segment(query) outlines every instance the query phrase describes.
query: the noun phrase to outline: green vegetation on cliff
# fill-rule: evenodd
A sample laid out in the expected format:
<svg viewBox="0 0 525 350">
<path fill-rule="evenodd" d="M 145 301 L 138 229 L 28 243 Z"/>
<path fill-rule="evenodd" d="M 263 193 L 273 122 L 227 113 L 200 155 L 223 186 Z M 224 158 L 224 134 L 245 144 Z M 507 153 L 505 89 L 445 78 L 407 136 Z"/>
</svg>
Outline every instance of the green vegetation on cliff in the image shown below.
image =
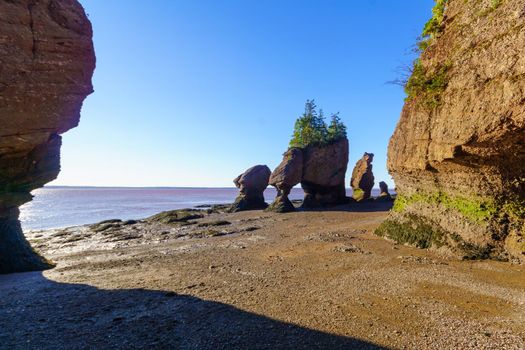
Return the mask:
<svg viewBox="0 0 525 350">
<path fill-rule="evenodd" d="M 473 197 L 469 198 L 458 196 L 451 196 L 442 192 L 437 192 L 428 194 L 424 193 L 415 193 L 409 196 L 403 195 L 398 195 L 395 201 L 393 211 L 402 212 L 410 205 L 417 203 L 424 203 L 437 205 L 441 205 L 448 209 L 455 210 L 472 221 L 480 223 L 485 222 L 494 217 L 494 215 L 498 212 L 496 202 L 487 198 Z"/>
<path fill-rule="evenodd" d="M 346 137 L 346 127 L 341 120 L 338 113 L 332 115 L 331 120 L 329 125 L 326 124 L 324 115 L 322 109 L 316 110 L 317 107 L 314 100 L 307 100 L 305 106 L 305 111 L 302 116 L 297 119 L 295 123 L 293 136 L 290 142 L 290 147 L 294 147 L 303 148 L 312 145 L 322 145 L 330 143 Z"/>
<path fill-rule="evenodd" d="M 431 71 L 424 66 L 418 58 L 414 63 L 412 73 L 405 85 L 405 91 L 407 95 L 406 101 L 409 101 L 418 98 L 422 101 L 424 106 L 432 109 L 440 105 L 441 101 L 441 95 L 448 85 L 448 78 L 447 74 L 449 69 L 449 65 L 443 65 Z"/>
<path fill-rule="evenodd" d="M 408 101 L 418 99 L 425 108 L 432 109 L 438 107 L 441 103 L 441 95 L 448 85 L 448 76 L 449 64 L 443 64 L 436 67 L 428 67 L 422 63 L 420 57 L 414 61 L 410 76 L 406 81 L 404 85 L 405 91 L 407 95 L 406 100 Z M 422 53 L 431 45 L 435 38 L 440 36 L 443 30 L 444 13 L 447 0 L 436 0 L 436 4 L 432 10 L 432 17 L 425 25 L 422 34 L 421 39 L 417 44 L 420 53 Z"/>
<path fill-rule="evenodd" d="M 391 220 L 386 220 L 376 229 L 375 233 L 382 237 L 387 237 L 399 243 L 414 245 L 419 248 L 427 249 L 433 246 L 440 247 L 444 245 L 445 233 L 434 226 L 428 223 L 422 218 L 413 214 L 408 214 L 406 222 L 402 222 Z"/>
<path fill-rule="evenodd" d="M 432 10 L 432 16 L 430 20 L 425 24 L 422 34 L 424 38 L 428 37 L 432 38 L 437 36 L 441 33 L 442 29 L 442 25 L 444 17 L 444 13 L 447 0 L 435 0 L 436 4 Z"/>
</svg>

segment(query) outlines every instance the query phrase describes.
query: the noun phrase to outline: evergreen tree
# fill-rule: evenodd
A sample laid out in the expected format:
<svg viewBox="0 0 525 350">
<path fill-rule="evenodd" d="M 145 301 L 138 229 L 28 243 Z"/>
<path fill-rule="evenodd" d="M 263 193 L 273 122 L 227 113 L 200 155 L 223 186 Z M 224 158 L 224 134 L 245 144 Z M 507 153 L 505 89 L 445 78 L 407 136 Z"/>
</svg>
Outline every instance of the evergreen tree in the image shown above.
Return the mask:
<svg viewBox="0 0 525 350">
<path fill-rule="evenodd" d="M 295 123 L 293 136 L 290 142 L 290 147 L 296 147 L 303 148 L 312 145 L 320 145 L 328 143 L 346 136 L 346 128 L 337 114 L 332 115 L 330 126 L 327 126 L 322 108 L 318 112 L 316 109 L 317 107 L 314 100 L 307 100 L 305 104 L 305 110 L 302 116 L 297 119 Z"/>
<path fill-rule="evenodd" d="M 341 120 L 339 116 L 339 113 L 336 113 L 331 116 L 331 121 L 327 131 L 328 135 L 327 139 L 328 139 L 329 142 L 337 140 L 343 138 L 347 136 L 346 131 L 346 127 Z"/>
</svg>

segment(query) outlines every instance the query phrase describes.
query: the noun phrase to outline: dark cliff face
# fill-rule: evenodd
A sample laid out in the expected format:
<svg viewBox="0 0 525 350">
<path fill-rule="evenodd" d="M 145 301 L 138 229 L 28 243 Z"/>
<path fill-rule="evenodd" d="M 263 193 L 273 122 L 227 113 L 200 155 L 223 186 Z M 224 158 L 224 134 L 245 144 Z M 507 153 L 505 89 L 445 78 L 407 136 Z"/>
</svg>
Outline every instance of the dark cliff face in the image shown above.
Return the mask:
<svg viewBox="0 0 525 350">
<path fill-rule="evenodd" d="M 31 200 L 30 191 L 56 178 L 60 169 L 60 154 L 61 138 L 60 134 L 78 125 L 82 103 L 86 96 L 93 91 L 91 79 L 95 66 L 95 58 L 92 40 L 92 29 L 81 5 L 76 0 L 0 0 L 0 193 L 0 272 L 26 271 L 43 268 L 47 265 L 34 254 L 22 235 L 18 219 L 18 206 Z"/>
<path fill-rule="evenodd" d="M 388 150 L 388 168 L 396 183 L 398 195 L 395 207 L 388 221 L 378 230 L 379 234 L 423 247 L 445 247 L 469 259 L 490 257 L 525 261 L 525 5 L 525 0 L 484 1 L 472 0 L 440 0 L 437 5 L 444 6 L 443 16 L 423 46 L 424 50 L 408 83 L 408 97 Z"/>
</svg>

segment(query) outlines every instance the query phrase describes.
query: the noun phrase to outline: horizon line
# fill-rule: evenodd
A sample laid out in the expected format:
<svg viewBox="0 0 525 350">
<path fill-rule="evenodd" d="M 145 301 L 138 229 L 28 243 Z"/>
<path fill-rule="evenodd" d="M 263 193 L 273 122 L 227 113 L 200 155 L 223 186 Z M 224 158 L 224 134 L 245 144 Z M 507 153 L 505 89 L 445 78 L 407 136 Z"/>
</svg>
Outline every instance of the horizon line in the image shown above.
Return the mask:
<svg viewBox="0 0 525 350">
<path fill-rule="evenodd" d="M 233 187 L 215 186 L 217 187 L 209 186 L 201 186 L 203 187 L 195 186 L 110 186 L 104 185 L 100 186 L 90 185 L 45 185 L 41 188 L 45 189 L 46 188 L 108 188 L 131 189 L 238 189 L 237 187 Z M 267 188 L 271 188 L 275 189 L 274 187 L 269 185 Z M 352 189 L 352 187 L 346 187 L 345 185 L 345 189 Z M 373 187 L 373 189 L 379 189 L 379 187 Z M 299 187 L 292 187 L 295 188 L 301 189 L 300 185 Z"/>
</svg>

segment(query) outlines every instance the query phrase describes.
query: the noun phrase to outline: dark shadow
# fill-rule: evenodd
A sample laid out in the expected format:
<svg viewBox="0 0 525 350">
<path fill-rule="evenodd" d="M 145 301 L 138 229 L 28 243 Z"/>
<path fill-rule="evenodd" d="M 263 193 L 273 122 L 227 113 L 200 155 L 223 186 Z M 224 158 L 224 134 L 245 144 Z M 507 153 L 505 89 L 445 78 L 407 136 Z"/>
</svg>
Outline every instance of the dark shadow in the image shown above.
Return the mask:
<svg viewBox="0 0 525 350">
<path fill-rule="evenodd" d="M 391 210 L 393 206 L 394 200 L 379 200 L 367 200 L 360 202 L 351 202 L 347 204 L 343 204 L 331 207 L 305 208 L 300 207 L 300 206 L 295 209 L 298 211 L 335 211 L 358 212 L 387 212 Z M 299 203 L 294 203 L 295 206 Z"/>
<path fill-rule="evenodd" d="M 175 293 L 140 289 L 104 290 L 87 285 L 58 283 L 47 279 L 37 272 L 0 276 L 0 348 L 11 349 L 134 349 L 138 348 L 157 349 L 353 349 L 383 349 L 373 344 L 352 338 L 329 334 L 278 321 L 217 302 L 207 301 L 188 295 L 179 295 Z"/>
<path fill-rule="evenodd" d="M 348 211 L 357 212 L 386 212 L 391 210 L 393 206 L 394 202 L 393 200 L 381 200 L 375 199 L 377 200 L 368 200 L 361 202 L 356 202 L 348 204 Z"/>
</svg>

